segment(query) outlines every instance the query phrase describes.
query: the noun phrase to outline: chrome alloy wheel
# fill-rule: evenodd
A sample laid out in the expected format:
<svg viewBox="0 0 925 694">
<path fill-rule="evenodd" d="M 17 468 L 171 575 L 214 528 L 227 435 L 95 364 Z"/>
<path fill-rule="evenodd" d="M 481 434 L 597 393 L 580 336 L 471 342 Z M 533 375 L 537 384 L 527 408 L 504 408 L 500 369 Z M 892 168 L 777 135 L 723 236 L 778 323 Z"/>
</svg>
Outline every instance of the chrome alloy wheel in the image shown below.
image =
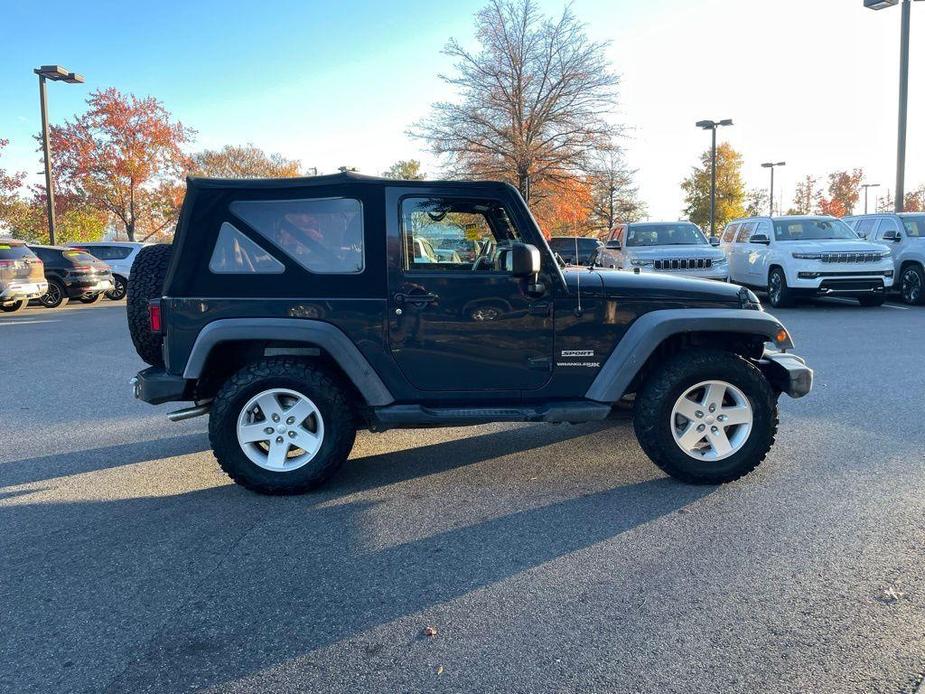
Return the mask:
<svg viewBox="0 0 925 694">
<path fill-rule="evenodd" d="M 782 280 L 780 274 L 774 271 L 769 278 L 769 286 L 768 290 L 769 298 L 772 304 L 775 304 L 779 302 L 782 294 Z"/>
<path fill-rule="evenodd" d="M 324 440 L 324 422 L 318 407 L 307 397 L 293 390 L 282 388 L 273 388 L 262 392 L 251 398 L 242 409 L 238 418 L 236 431 L 239 444 L 247 457 L 259 467 L 275 472 L 288 472 L 302 467 L 315 457 Z"/>
<path fill-rule="evenodd" d="M 752 429 L 753 417 L 752 407 L 744 393 L 734 385 L 723 381 L 704 381 L 689 388 L 679 397 L 671 411 L 670 424 L 674 440 L 687 455 L 698 460 L 717 461 L 727 458 L 740 450 L 746 442 Z"/>
</svg>

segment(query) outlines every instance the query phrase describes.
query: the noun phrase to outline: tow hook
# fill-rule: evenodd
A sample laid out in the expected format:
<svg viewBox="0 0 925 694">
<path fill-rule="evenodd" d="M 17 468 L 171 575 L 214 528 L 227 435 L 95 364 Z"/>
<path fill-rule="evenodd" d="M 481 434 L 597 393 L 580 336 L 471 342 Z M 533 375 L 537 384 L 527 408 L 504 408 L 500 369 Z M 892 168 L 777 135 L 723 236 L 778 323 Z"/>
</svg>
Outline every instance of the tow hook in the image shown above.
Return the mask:
<svg viewBox="0 0 925 694">
<path fill-rule="evenodd" d="M 178 410 L 167 414 L 167 418 L 173 422 L 177 422 L 189 419 L 208 414 L 211 408 L 211 399 L 202 403 L 198 403 L 194 406 Z"/>
</svg>

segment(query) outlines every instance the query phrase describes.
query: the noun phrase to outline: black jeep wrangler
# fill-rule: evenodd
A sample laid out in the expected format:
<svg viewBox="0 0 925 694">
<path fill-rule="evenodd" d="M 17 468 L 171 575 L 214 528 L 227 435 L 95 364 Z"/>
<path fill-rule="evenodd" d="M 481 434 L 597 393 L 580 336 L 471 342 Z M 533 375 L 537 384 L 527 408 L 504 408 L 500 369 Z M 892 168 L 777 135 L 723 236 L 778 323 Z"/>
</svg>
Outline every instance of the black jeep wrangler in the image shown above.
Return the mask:
<svg viewBox="0 0 925 694">
<path fill-rule="evenodd" d="M 753 292 L 736 286 L 658 274 L 561 268 L 517 190 L 505 183 L 397 181 L 347 174 L 299 179 L 261 180 L 190 179 L 174 244 L 142 248 L 135 261 L 128 291 L 128 318 L 133 341 L 141 357 L 152 366 L 133 378 L 135 395 L 146 402 L 193 401 L 193 406 L 168 415 L 175 420 L 208 413 L 210 441 L 218 462 L 233 480 L 257 492 L 300 493 L 324 483 L 348 458 L 358 427 L 380 432 L 391 428 L 472 425 L 496 421 L 576 423 L 608 419 L 618 402 L 632 403 L 636 434 L 645 453 L 667 473 L 686 482 L 712 484 L 733 480 L 756 468 L 773 444 L 778 422 L 777 400 L 781 391 L 798 398 L 810 391 L 813 371 L 789 351 L 792 339 L 780 322 L 763 311 Z"/>
</svg>

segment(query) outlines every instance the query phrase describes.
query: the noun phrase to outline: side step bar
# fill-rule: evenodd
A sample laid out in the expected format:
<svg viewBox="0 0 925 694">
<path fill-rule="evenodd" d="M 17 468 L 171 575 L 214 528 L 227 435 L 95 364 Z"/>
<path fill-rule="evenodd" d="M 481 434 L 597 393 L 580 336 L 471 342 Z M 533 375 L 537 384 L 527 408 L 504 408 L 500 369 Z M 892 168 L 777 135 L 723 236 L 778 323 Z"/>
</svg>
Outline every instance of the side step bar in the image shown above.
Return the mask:
<svg viewBox="0 0 925 694">
<path fill-rule="evenodd" d="M 575 423 L 604 420 L 611 414 L 611 404 L 583 400 L 573 401 L 560 401 L 534 406 L 517 405 L 476 408 L 429 407 L 409 404 L 400 404 L 372 409 L 371 430 L 376 432 L 397 428 L 468 426 L 496 422 L 530 422 Z"/>
</svg>

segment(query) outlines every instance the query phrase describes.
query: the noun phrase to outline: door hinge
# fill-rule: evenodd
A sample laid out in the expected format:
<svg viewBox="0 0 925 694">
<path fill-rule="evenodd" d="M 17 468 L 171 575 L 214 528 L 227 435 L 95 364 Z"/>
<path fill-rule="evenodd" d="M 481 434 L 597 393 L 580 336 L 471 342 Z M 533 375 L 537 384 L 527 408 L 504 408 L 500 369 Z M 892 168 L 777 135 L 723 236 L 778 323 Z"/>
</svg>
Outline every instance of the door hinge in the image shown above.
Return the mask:
<svg viewBox="0 0 925 694">
<path fill-rule="evenodd" d="M 529 369 L 551 371 L 552 367 L 552 361 L 550 357 L 533 357 L 528 359 L 528 365 Z"/>
</svg>

